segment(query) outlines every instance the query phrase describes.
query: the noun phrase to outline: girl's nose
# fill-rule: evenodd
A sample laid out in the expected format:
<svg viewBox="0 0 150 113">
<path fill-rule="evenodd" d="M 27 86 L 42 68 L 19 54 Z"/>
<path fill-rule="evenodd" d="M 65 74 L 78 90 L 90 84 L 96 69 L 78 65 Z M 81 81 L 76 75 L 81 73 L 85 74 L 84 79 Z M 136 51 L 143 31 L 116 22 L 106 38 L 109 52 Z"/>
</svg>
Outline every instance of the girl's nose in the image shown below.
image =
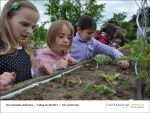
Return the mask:
<svg viewBox="0 0 150 113">
<path fill-rule="evenodd" d="M 64 38 L 64 42 L 68 42 L 68 37 L 66 35 Z"/>
<path fill-rule="evenodd" d="M 33 30 L 32 28 L 28 28 L 27 32 L 30 34 L 32 34 Z"/>
</svg>

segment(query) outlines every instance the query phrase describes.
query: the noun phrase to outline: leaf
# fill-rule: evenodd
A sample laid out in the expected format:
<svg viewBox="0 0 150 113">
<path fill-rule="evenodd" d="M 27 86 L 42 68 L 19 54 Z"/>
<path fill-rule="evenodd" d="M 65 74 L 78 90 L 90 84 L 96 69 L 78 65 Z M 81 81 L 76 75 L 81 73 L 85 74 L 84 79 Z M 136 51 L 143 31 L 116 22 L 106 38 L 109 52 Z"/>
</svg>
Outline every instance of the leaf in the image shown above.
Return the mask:
<svg viewBox="0 0 150 113">
<path fill-rule="evenodd" d="M 113 74 L 107 73 L 109 74 L 104 74 L 102 75 L 106 80 L 107 81 L 111 84 L 116 85 L 117 83 L 117 79 L 120 75 L 120 73 Z"/>
<path fill-rule="evenodd" d="M 116 94 L 116 91 L 104 85 L 103 86 L 104 90 L 104 94 L 107 94 L 112 95 Z"/>
<path fill-rule="evenodd" d="M 96 87 L 96 92 L 105 94 L 112 95 L 116 94 L 116 91 L 104 85 L 100 85 L 102 86 L 96 86 L 95 89 Z"/>
<path fill-rule="evenodd" d="M 103 54 L 98 54 L 94 57 L 93 57 L 95 61 L 101 64 L 104 63 L 108 63 L 106 62 L 111 61 L 111 58 L 110 57 Z"/>
<path fill-rule="evenodd" d="M 85 91 L 89 93 L 91 93 L 94 89 L 93 85 L 91 84 L 87 84 L 85 87 Z"/>
</svg>

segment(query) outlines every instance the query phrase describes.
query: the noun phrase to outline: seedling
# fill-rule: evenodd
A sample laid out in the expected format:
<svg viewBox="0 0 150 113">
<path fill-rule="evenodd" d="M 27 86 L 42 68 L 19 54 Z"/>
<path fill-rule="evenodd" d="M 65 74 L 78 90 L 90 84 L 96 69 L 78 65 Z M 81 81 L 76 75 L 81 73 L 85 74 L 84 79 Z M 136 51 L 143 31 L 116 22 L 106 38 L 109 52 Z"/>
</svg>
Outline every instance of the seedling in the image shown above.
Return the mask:
<svg viewBox="0 0 150 113">
<path fill-rule="evenodd" d="M 117 83 L 117 79 L 120 75 L 120 73 L 113 74 L 107 73 L 109 74 L 104 74 L 102 75 L 108 83 L 112 85 L 116 85 Z"/>
<path fill-rule="evenodd" d="M 97 63 L 96 69 L 97 68 L 98 70 L 98 64 L 102 64 L 107 63 L 110 61 L 112 61 L 112 59 L 110 57 L 103 54 L 98 54 L 94 57 L 93 58 Z"/>
<path fill-rule="evenodd" d="M 80 84 L 78 85 L 82 84 L 82 82 L 79 76 L 74 77 L 72 80 L 71 80 L 68 82 L 75 84 Z"/>
<path fill-rule="evenodd" d="M 98 93 L 110 95 L 115 95 L 116 93 L 116 91 L 112 89 L 111 88 L 106 86 L 107 85 L 102 85 L 98 86 L 91 84 L 88 83 L 85 87 L 85 91 L 88 93 L 97 92 Z"/>
</svg>

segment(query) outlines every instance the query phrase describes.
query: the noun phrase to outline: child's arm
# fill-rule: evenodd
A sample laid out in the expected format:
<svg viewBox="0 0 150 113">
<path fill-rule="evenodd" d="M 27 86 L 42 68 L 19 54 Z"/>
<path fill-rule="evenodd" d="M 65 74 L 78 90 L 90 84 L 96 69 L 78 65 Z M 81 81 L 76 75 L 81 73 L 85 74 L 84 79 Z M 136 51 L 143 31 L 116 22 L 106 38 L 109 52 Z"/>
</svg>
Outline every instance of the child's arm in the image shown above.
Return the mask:
<svg viewBox="0 0 150 113">
<path fill-rule="evenodd" d="M 98 54 L 99 53 L 100 54 L 104 54 L 112 58 L 112 59 L 116 59 L 122 57 L 120 56 L 124 56 L 120 51 L 114 48 L 107 45 L 101 43 L 97 41 L 95 41 L 96 45 L 95 43 L 96 47 L 95 53 Z"/>
<path fill-rule="evenodd" d="M 96 52 L 98 53 L 102 53 L 109 56 L 114 59 L 117 59 L 121 57 L 122 56 L 124 56 L 120 51 L 112 47 L 105 45 L 101 43 L 97 42 Z M 119 61 L 119 64 L 122 69 L 127 69 L 129 66 L 129 62 L 126 60 L 121 60 L 123 61 Z"/>
<path fill-rule="evenodd" d="M 0 90 L 7 90 L 11 88 L 12 88 L 13 84 L 14 81 L 16 77 L 16 73 L 14 72 L 4 72 L 4 73 L 0 75 Z"/>
</svg>

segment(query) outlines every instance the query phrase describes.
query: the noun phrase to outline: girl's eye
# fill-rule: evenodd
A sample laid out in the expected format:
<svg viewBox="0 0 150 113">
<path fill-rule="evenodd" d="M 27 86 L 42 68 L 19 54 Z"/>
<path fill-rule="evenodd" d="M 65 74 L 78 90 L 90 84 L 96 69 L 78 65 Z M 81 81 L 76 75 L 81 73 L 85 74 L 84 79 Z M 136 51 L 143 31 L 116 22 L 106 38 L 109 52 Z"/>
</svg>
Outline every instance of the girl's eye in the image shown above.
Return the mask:
<svg viewBox="0 0 150 113">
<path fill-rule="evenodd" d="M 65 36 L 59 35 L 60 38 L 63 38 Z"/>
<path fill-rule="evenodd" d="M 70 36 L 68 36 L 68 39 L 71 40 L 73 38 Z"/>
<path fill-rule="evenodd" d="M 27 27 L 30 25 L 27 23 L 21 23 L 22 26 Z"/>
<path fill-rule="evenodd" d="M 93 33 L 91 32 L 87 32 L 88 35 L 91 35 Z"/>
</svg>

